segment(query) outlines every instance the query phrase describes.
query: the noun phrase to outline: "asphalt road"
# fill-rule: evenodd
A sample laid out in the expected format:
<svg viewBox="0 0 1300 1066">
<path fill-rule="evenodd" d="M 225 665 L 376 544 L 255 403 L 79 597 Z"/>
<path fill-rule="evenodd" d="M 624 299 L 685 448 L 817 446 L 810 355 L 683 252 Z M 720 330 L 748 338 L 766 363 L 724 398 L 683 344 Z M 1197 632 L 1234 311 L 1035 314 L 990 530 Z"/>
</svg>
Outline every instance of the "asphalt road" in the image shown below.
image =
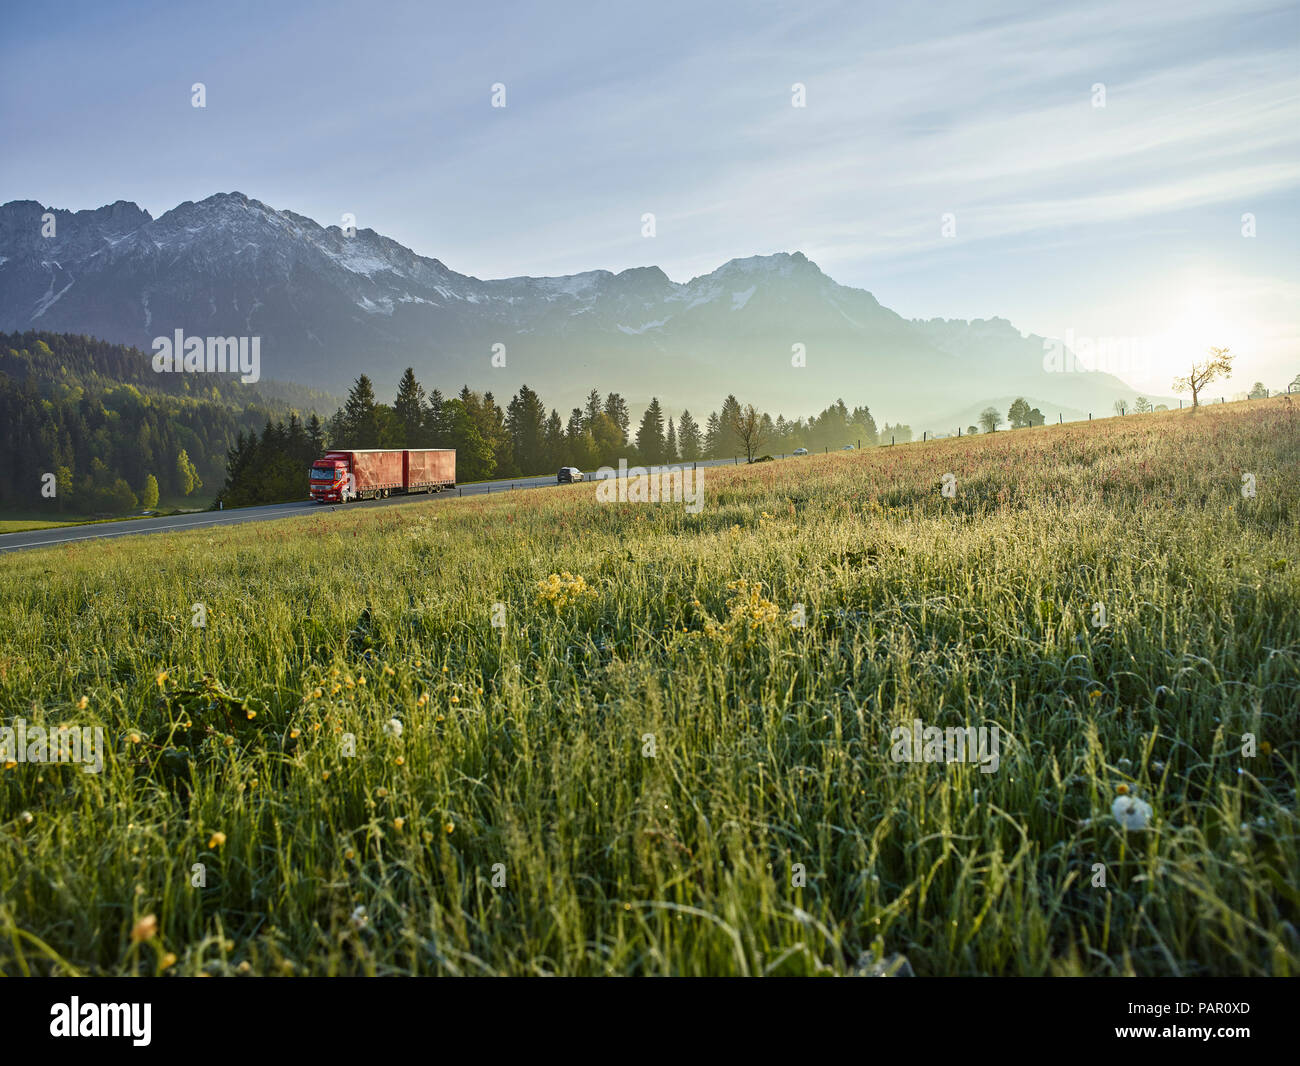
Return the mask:
<svg viewBox="0 0 1300 1066">
<path fill-rule="evenodd" d="M 450 492 L 427 495 L 395 496 L 380 500 L 356 501 L 343 505 L 320 504 L 311 500 L 222 511 L 207 511 L 190 514 L 64 527 L 0 535 L 0 553 L 30 548 L 47 547 L 87 540 L 138 535 L 232 524 L 273 520 L 305 514 L 327 507 L 331 509 L 342 506 L 351 510 L 445 500 L 458 497 L 557 486 L 555 475 L 465 484 Z M 702 461 L 694 465 L 704 467 L 733 464 L 733 459 Z M 586 480 L 596 480 L 596 473 L 588 472 Z"/>
</svg>

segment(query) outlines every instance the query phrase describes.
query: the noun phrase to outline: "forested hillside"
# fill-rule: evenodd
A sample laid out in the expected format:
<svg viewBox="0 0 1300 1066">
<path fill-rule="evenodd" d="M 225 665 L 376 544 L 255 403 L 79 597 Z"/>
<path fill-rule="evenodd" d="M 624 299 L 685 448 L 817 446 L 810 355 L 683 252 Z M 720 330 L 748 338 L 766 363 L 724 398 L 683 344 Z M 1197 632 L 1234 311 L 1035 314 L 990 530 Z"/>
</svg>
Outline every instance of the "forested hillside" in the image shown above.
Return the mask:
<svg viewBox="0 0 1300 1066">
<path fill-rule="evenodd" d="M 11 512 L 47 511 L 65 515 L 117 514 L 156 506 L 162 500 L 188 499 L 204 507 L 224 476 L 227 453 L 241 432 L 289 418 L 292 410 L 318 403 L 323 411 L 335 406 L 327 396 L 293 386 L 259 385 L 255 388 L 218 375 L 156 374 L 144 352 L 82 336 L 42 333 L 0 334 L 0 443 L 7 461 L 0 465 L 0 510 Z"/>
</svg>

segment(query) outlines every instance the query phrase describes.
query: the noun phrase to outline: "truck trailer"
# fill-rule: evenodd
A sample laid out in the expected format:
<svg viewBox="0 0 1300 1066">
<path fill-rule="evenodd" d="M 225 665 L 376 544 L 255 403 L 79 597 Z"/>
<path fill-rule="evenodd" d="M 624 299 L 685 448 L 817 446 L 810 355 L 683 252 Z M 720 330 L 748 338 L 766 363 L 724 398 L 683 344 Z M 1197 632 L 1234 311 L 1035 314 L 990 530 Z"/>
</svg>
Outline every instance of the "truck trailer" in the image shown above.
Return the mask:
<svg viewBox="0 0 1300 1066">
<path fill-rule="evenodd" d="M 320 502 L 339 503 L 357 499 L 381 498 L 396 494 L 432 493 L 455 487 L 455 449 L 364 449 L 360 450 L 332 450 L 313 463 L 309 475 L 310 497 Z"/>
</svg>

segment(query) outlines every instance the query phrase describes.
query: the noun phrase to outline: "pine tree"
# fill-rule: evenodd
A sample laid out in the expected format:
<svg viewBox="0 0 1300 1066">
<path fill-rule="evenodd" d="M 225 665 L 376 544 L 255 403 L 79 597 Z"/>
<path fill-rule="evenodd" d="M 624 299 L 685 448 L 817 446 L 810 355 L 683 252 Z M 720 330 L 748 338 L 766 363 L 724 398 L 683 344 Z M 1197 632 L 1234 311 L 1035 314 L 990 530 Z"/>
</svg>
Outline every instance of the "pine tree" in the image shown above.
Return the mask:
<svg viewBox="0 0 1300 1066">
<path fill-rule="evenodd" d="M 608 415 L 620 431 L 624 442 L 628 441 L 630 426 L 630 414 L 626 401 L 617 393 L 612 392 L 607 395 L 603 412 Z"/>
<path fill-rule="evenodd" d="M 548 470 L 555 469 L 566 463 L 568 456 L 566 444 L 564 425 L 557 410 L 553 409 L 547 421 L 545 431 L 544 462 Z"/>
<path fill-rule="evenodd" d="M 636 444 L 642 462 L 649 464 L 658 464 L 664 461 L 666 448 L 662 410 L 657 398 L 652 398 L 639 426 Z"/>
<path fill-rule="evenodd" d="M 666 421 L 667 427 L 665 445 L 665 460 L 670 463 L 678 461 L 678 444 L 676 431 L 672 419 L 668 418 Z"/>
<path fill-rule="evenodd" d="M 373 385 L 367 375 L 362 374 L 355 382 L 339 415 L 340 422 L 336 436 L 336 446 L 347 449 L 378 448 L 380 435 Z"/>
<path fill-rule="evenodd" d="M 446 419 L 445 401 L 440 390 L 436 388 L 429 394 L 427 406 L 424 411 L 422 437 L 427 447 L 441 448 L 448 446 L 449 435 Z"/>
<path fill-rule="evenodd" d="M 513 466 L 521 474 L 537 473 L 550 463 L 545 453 L 546 423 L 545 409 L 538 394 L 523 384 L 508 406 L 506 414 L 506 428 L 510 438 Z"/>
<path fill-rule="evenodd" d="M 326 450 L 325 433 L 324 428 L 317 414 L 313 411 L 307 423 L 306 431 L 308 448 L 312 455 L 313 460 L 322 456 Z"/>
<path fill-rule="evenodd" d="M 398 424 L 398 431 L 403 437 L 402 446 L 409 448 L 424 446 L 425 391 L 415 377 L 413 368 L 407 367 L 400 381 L 393 408 Z"/>
<path fill-rule="evenodd" d="M 688 411 L 684 411 L 679 420 L 679 428 L 677 437 L 679 454 L 683 461 L 692 462 L 699 460 L 703 454 L 703 446 L 700 429 Z"/>
<path fill-rule="evenodd" d="M 707 420 L 704 444 L 704 455 L 708 458 L 723 458 L 723 433 L 720 415 L 716 412 L 712 412 Z"/>
</svg>

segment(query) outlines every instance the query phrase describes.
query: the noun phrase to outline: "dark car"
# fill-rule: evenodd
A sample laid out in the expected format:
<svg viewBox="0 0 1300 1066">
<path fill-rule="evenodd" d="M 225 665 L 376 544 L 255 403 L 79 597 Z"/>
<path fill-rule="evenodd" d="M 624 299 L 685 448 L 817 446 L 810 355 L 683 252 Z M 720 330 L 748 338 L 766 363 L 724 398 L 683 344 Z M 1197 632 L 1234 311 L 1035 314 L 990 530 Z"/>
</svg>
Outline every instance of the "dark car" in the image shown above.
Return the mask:
<svg viewBox="0 0 1300 1066">
<path fill-rule="evenodd" d="M 565 484 L 579 482 L 583 481 L 584 477 L 583 472 L 577 468 L 573 467 L 563 467 L 558 471 L 557 480 L 557 484 Z"/>
</svg>

